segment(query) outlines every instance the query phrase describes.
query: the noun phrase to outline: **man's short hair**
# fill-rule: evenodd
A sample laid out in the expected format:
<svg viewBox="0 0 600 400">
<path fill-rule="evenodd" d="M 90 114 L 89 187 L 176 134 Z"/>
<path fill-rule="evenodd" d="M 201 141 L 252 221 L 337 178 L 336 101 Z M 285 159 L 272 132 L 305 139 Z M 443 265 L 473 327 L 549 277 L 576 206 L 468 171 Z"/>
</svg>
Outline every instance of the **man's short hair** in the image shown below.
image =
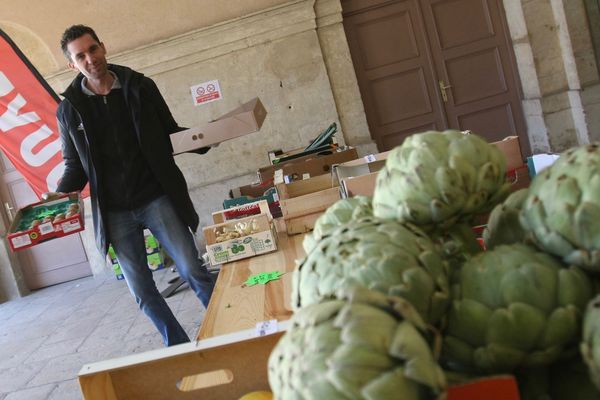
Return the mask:
<svg viewBox="0 0 600 400">
<path fill-rule="evenodd" d="M 60 42 L 61 48 L 64 54 L 69 61 L 71 60 L 67 45 L 71 42 L 88 33 L 93 39 L 99 43 L 101 43 L 98 37 L 95 32 L 91 27 L 80 24 L 74 25 L 66 29 L 63 34 Z"/>
</svg>

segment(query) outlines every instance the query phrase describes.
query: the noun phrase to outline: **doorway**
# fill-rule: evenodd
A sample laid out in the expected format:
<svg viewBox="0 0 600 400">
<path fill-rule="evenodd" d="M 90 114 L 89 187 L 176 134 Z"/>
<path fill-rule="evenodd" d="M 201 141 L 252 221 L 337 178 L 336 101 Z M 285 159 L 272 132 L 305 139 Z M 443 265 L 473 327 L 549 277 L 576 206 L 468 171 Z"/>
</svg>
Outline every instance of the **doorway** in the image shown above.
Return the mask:
<svg viewBox="0 0 600 400">
<path fill-rule="evenodd" d="M 400 144 L 408 135 L 422 131 L 451 129 L 470 130 L 491 142 L 501 140 L 506 136 L 517 135 L 524 155 L 531 154 L 521 106 L 521 96 L 517 70 L 501 0 L 343 0 L 342 4 L 345 30 L 371 134 L 380 151 L 387 151 Z"/>
</svg>

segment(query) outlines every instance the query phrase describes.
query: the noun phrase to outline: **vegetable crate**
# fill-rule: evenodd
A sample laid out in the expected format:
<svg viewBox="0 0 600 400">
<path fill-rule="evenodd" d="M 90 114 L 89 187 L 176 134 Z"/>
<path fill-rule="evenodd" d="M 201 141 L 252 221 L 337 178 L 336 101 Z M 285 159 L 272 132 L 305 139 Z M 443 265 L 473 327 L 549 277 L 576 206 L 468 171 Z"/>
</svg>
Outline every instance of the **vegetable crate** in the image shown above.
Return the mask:
<svg viewBox="0 0 600 400">
<path fill-rule="evenodd" d="M 340 199 L 340 192 L 337 180 L 333 180 L 331 174 L 326 174 L 303 180 L 295 181 L 288 184 L 280 183 L 276 185 L 280 201 L 283 218 L 285 221 L 287 233 L 290 235 L 307 232 L 313 229 L 316 219 L 330 206 Z"/>
<path fill-rule="evenodd" d="M 31 247 L 48 240 L 61 237 L 79 232 L 84 229 L 84 206 L 81 198 L 78 192 L 72 192 L 53 200 L 37 202 L 19 209 L 9 229 L 7 237 L 10 246 L 13 251 L 22 250 Z"/>
<path fill-rule="evenodd" d="M 206 248 L 210 262 L 213 266 L 230 262 L 277 250 L 277 235 L 269 214 L 262 213 L 261 214 L 249 216 L 241 219 L 230 220 L 202 228 L 207 244 Z"/>
</svg>

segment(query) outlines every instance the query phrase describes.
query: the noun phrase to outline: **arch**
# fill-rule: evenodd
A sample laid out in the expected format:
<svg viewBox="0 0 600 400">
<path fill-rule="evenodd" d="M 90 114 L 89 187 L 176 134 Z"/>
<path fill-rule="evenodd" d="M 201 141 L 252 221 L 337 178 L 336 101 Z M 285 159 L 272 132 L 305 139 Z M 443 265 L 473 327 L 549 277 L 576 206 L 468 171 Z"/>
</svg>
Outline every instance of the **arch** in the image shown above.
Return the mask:
<svg viewBox="0 0 600 400">
<path fill-rule="evenodd" d="M 54 72 L 59 68 L 57 61 L 47 45 L 37 34 L 28 28 L 22 25 L 7 21 L 0 20 L 0 27 L 17 45 L 39 72 L 44 76 Z"/>
</svg>

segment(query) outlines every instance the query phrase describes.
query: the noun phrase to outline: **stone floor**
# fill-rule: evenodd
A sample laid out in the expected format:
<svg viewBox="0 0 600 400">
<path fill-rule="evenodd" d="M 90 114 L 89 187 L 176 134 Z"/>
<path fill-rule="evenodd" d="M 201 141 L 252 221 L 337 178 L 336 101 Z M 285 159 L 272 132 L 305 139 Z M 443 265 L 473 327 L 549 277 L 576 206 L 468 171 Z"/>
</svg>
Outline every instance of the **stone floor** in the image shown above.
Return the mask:
<svg viewBox="0 0 600 400">
<path fill-rule="evenodd" d="M 154 327 L 138 309 L 126 286 L 125 282 L 109 275 L 105 277 L 89 277 L 38 290 L 23 298 L 0 304 L 0 400 L 33 400 L 42 399 L 61 400 L 82 399 L 76 375 L 83 365 L 99 361 L 163 347 L 161 337 Z M 205 309 L 188 286 L 184 285 L 166 300 L 191 339 L 196 336 L 205 313 Z M 168 287 L 168 281 L 176 275 L 168 269 L 153 272 L 160 291 Z"/>
</svg>

